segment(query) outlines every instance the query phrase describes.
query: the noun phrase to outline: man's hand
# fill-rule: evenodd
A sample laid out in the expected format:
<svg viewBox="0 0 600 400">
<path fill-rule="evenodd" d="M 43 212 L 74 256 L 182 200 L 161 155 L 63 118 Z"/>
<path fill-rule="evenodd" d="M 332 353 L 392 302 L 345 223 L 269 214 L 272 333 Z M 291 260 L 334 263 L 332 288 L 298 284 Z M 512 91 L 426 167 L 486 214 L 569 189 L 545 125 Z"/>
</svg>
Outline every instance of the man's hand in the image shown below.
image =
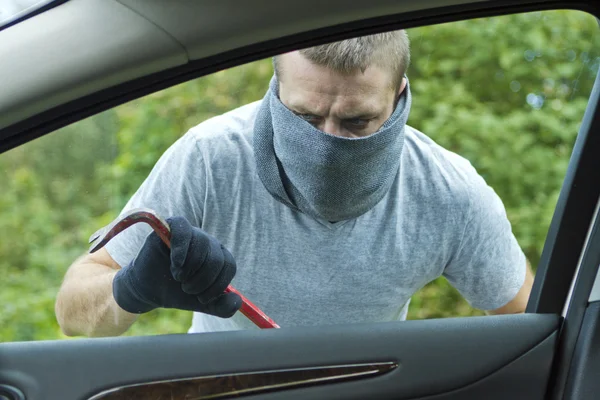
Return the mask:
<svg viewBox="0 0 600 400">
<path fill-rule="evenodd" d="M 241 297 L 234 293 L 223 293 L 236 274 L 236 264 L 232 255 L 218 240 L 198 228 L 191 226 L 185 218 L 175 217 L 167 220 L 171 228 L 171 247 L 170 251 L 154 231 L 149 235 L 138 255 L 129 265 L 117 272 L 113 280 L 113 293 L 116 303 L 125 311 L 136 314 L 144 313 L 157 308 L 172 308 L 200 312 L 226 318 L 231 317 L 242 305 Z"/>
</svg>

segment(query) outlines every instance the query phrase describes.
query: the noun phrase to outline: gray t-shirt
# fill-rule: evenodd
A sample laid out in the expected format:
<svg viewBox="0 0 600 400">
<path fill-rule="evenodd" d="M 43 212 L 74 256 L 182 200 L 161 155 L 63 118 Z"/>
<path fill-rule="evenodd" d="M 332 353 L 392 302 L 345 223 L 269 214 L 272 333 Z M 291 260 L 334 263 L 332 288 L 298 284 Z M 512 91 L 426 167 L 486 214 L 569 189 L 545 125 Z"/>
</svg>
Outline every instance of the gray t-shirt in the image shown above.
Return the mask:
<svg viewBox="0 0 600 400">
<path fill-rule="evenodd" d="M 475 308 L 486 310 L 500 308 L 514 297 L 524 282 L 526 264 L 525 257 L 513 235 L 501 200 L 464 158 L 444 149 L 415 129 L 407 127 L 400 171 L 388 194 L 372 209 L 358 218 L 335 223 L 318 220 L 293 210 L 278 202 L 266 191 L 256 172 L 253 151 L 253 122 L 259 102 L 255 102 L 206 121 L 191 129 L 167 150 L 125 208 L 146 207 L 154 209 L 164 217 L 179 215 L 219 239 L 234 255 L 238 269 L 232 285 L 283 327 L 400 320 L 405 320 L 410 297 L 429 282 L 444 275 Z M 137 224 L 116 237 L 105 247 L 118 264 L 125 267 L 139 250 L 150 228 L 143 224 Z M 195 312 L 190 332 L 258 329 L 239 312 L 228 320 Z"/>
</svg>

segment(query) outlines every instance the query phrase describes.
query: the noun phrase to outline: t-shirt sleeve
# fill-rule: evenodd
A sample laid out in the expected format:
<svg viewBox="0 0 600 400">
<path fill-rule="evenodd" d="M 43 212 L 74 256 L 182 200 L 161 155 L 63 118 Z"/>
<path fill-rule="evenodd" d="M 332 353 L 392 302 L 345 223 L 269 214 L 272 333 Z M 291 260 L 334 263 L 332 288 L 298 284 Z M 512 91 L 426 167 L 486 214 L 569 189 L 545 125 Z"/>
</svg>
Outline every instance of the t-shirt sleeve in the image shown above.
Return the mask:
<svg viewBox="0 0 600 400">
<path fill-rule="evenodd" d="M 149 208 L 155 211 L 164 219 L 174 216 L 181 216 L 186 218 L 192 225 L 201 227 L 202 223 L 203 201 L 205 192 L 205 171 L 198 145 L 192 133 L 188 132 L 165 151 L 141 185 L 122 210 L 120 215 L 134 208 Z M 138 253 L 151 229 L 146 223 L 139 223 L 131 226 L 116 236 L 104 246 L 113 259 L 122 267 L 126 266 Z"/>
<path fill-rule="evenodd" d="M 473 307 L 483 310 L 491 310 L 499 308 L 505 305 L 514 298 L 524 283 L 526 270 L 526 258 L 513 233 L 502 201 L 492 188 L 487 184 L 482 177 L 476 174 L 471 180 L 470 199 L 466 222 L 459 247 L 453 258 L 444 271 L 444 275 L 449 281 Z"/>
</svg>

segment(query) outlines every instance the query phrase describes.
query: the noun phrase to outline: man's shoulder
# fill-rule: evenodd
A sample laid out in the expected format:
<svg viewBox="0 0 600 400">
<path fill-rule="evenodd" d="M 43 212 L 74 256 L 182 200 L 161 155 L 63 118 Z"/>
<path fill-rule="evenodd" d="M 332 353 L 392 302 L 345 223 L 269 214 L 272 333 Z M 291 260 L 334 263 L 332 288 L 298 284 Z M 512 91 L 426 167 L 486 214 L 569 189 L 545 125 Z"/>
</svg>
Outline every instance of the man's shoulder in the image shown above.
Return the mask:
<svg viewBox="0 0 600 400">
<path fill-rule="evenodd" d="M 483 179 L 469 160 L 435 142 L 432 138 L 412 127 L 407 126 L 403 154 L 403 165 L 409 178 L 428 183 L 423 186 L 434 192 L 436 196 L 442 195 L 448 199 L 462 203 L 471 201 L 474 194 L 481 188 L 481 184 L 485 184 Z"/>
<path fill-rule="evenodd" d="M 239 107 L 225 113 L 210 118 L 191 128 L 185 135 L 195 142 L 199 143 L 199 148 L 208 149 L 230 151 L 235 148 L 248 149 L 252 148 L 252 134 L 256 113 L 261 102 L 260 100 Z"/>
<path fill-rule="evenodd" d="M 477 172 L 469 160 L 452 151 L 445 148 L 436 142 L 430 137 L 413 127 L 407 126 L 405 144 L 405 148 L 411 156 L 411 161 L 416 161 L 427 165 L 433 169 L 440 172 L 453 173 L 457 174 L 456 178 L 469 179 Z"/>
</svg>

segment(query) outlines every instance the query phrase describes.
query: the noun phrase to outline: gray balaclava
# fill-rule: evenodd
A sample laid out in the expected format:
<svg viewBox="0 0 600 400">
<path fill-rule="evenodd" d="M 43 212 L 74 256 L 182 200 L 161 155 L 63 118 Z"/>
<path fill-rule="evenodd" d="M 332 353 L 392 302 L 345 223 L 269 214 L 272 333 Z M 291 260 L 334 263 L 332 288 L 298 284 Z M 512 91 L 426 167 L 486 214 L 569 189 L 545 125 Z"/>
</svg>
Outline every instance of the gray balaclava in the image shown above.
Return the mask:
<svg viewBox="0 0 600 400">
<path fill-rule="evenodd" d="M 411 95 L 408 81 L 391 116 L 376 133 L 360 138 L 344 138 L 325 133 L 290 111 L 278 98 L 278 79 L 274 76 L 257 113 L 254 129 L 254 150 L 258 175 L 266 189 L 275 199 L 292 208 L 318 219 L 334 222 L 356 218 L 374 207 L 387 193 L 399 171 L 405 128 L 411 105 Z"/>
</svg>

